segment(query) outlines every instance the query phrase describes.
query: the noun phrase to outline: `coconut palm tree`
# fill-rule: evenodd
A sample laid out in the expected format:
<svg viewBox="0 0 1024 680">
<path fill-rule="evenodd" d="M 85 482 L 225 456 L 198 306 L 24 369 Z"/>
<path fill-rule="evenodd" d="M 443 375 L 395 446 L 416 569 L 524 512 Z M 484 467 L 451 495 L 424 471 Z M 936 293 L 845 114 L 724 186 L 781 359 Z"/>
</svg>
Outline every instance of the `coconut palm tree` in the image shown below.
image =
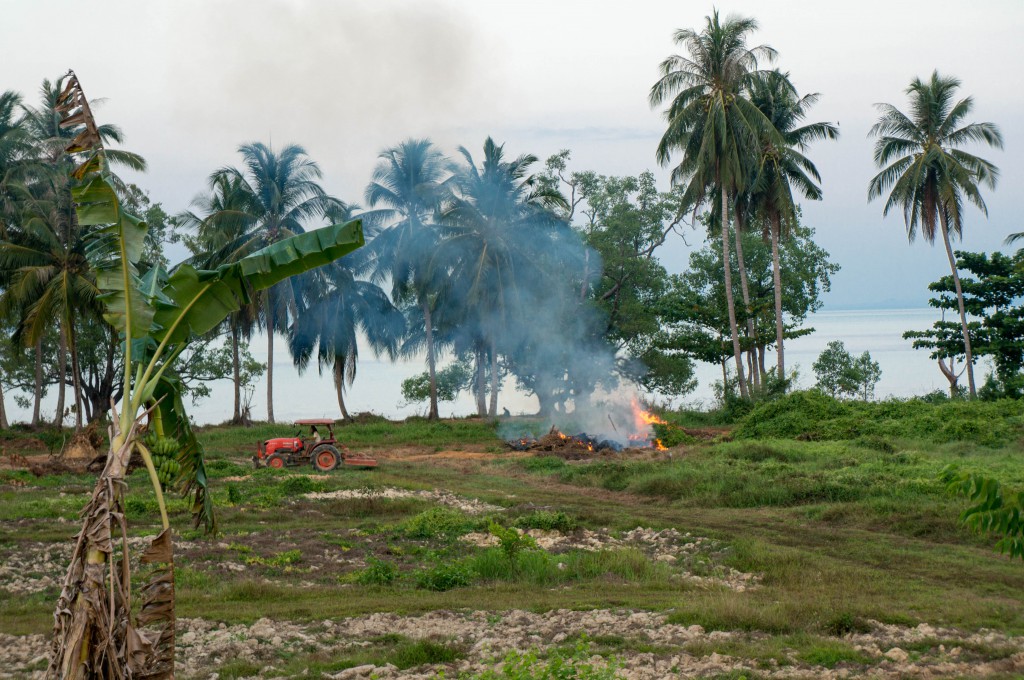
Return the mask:
<svg viewBox="0 0 1024 680">
<path fill-rule="evenodd" d="M 58 328 L 60 342 L 57 357 L 58 389 L 56 423 L 63 424 L 68 354 L 71 359 L 71 380 L 76 408 L 76 427 L 81 427 L 83 407 L 81 381 L 75 337 L 75 320 L 95 313 L 98 308 L 89 289 L 90 274 L 84 256 L 85 231 L 79 227 L 72 199 L 72 191 L 79 181 L 68 172 L 73 166 L 64 149 L 85 129 L 81 121 L 61 126 L 62 114 L 58 109 L 67 75 L 54 81 L 44 80 L 40 90 L 39 107 L 21 106 L 20 132 L 17 138 L 19 153 L 16 176 L 7 172 L 7 205 L 25 213 L 16 217 L 17 229 L 7 229 L 5 266 L 26 270 L 12 273 L 18 280 L 17 286 L 6 290 L 5 308 L 21 310 L 18 336 L 35 348 L 37 380 L 33 422 L 37 422 L 42 389 L 42 358 L 40 349 L 44 333 L 54 325 Z M 111 164 L 142 171 L 146 166 L 143 158 L 131 152 L 110 148 L 107 158 Z M 96 127 L 98 138 L 105 143 L 119 143 L 124 140 L 118 126 L 103 124 Z M 111 179 L 120 190 L 126 189 L 117 176 L 112 174 Z M 12 99 L 6 97 L 0 108 L 9 108 Z M 31 294 L 41 295 L 40 299 L 30 299 Z M 32 276 L 25 273 L 39 267 Z"/>
<path fill-rule="evenodd" d="M 208 178 L 208 191 L 197 196 L 192 202 L 193 209 L 178 215 L 181 226 L 193 229 L 196 235 L 185 240 L 193 254 L 192 262 L 199 268 L 210 269 L 237 260 L 253 252 L 259 243 L 249 236 L 256 210 L 250 210 L 250 193 L 245 190 L 245 180 L 234 173 L 217 171 Z M 254 296 L 253 300 L 228 316 L 225 321 L 231 339 L 234 397 L 232 423 L 239 424 L 245 419 L 242 410 L 240 346 L 242 340 L 249 341 L 258 326 L 261 306 L 258 297 Z"/>
<path fill-rule="evenodd" d="M 956 99 L 956 91 L 962 83 L 954 77 L 941 76 L 936 70 L 927 81 L 915 77 L 906 91 L 910 99 L 910 111 L 907 115 L 891 104 L 877 104 L 881 116 L 868 135 L 877 137 L 874 153 L 875 163 L 882 169 L 869 183 L 868 196 L 869 201 L 888 193 L 882 215 L 895 208 L 902 209 L 909 239 L 912 243 L 919 230 L 927 242 L 933 243 L 938 232 L 945 247 L 956 290 L 961 321 L 970 396 L 976 397 L 972 350 L 961 284 L 951 243 L 951 235 L 963 238 L 964 198 L 987 215 L 987 208 L 980 191 L 980 184 L 994 189 L 998 178 L 998 168 L 990 162 L 962 149 L 967 144 L 983 144 L 1001 149 L 1004 141 L 998 127 L 991 122 L 964 123 L 973 108 L 973 98 Z"/>
<path fill-rule="evenodd" d="M 66 378 L 65 356 L 70 348 L 72 376 L 76 407 L 76 426 L 81 427 L 82 398 L 74 319 L 100 315 L 95 277 L 86 258 L 86 241 L 84 231 L 75 223 L 65 230 L 59 188 L 42 186 L 37 180 L 33 192 L 22 186 L 18 189 L 20 210 L 17 239 L 10 241 L 0 241 L 0 269 L 7 273 L 7 285 L 0 297 L 0 317 L 16 312 L 20 319 L 14 339 L 36 349 L 38 355 L 44 338 L 56 325 L 60 334 L 60 352 L 58 358 L 58 379 L 62 385 Z M 63 423 L 64 402 L 62 389 L 58 401 L 56 421 L 59 427 Z M 38 422 L 38 401 L 42 386 L 38 385 L 33 420 Z M 37 370 L 41 365 L 41 357 L 37 357 Z"/>
<path fill-rule="evenodd" d="M 27 139 L 20 115 L 21 98 L 18 93 L 11 91 L 0 92 L 0 239 L 8 239 L 8 228 L 14 218 L 11 187 L 17 177 L 22 158 L 28 146 Z M 0 383 L 0 428 L 7 428 L 9 424 L 7 419 L 4 400 L 3 385 Z M 0 286 L 6 286 L 6 281 L 0 279 Z"/>
<path fill-rule="evenodd" d="M 12 193 L 9 187 L 16 182 L 30 147 L 23 120 L 20 115 L 21 107 L 21 96 L 13 91 L 0 92 L 0 238 L 7 239 L 7 230 L 13 219 Z"/>
<path fill-rule="evenodd" d="M 365 217 L 383 224 L 390 224 L 371 242 L 370 255 L 373 259 L 373 282 L 391 281 L 391 298 L 398 304 L 414 303 L 420 310 L 424 331 L 424 342 L 430 387 L 429 419 L 438 419 L 436 368 L 438 349 L 436 341 L 434 316 L 441 301 L 438 295 L 443 279 L 443 272 L 428 265 L 436 248 L 438 235 L 434 218 L 450 192 L 450 161 L 427 139 L 408 139 L 381 152 L 370 183 L 365 190 L 365 198 L 370 208 Z"/>
<path fill-rule="evenodd" d="M 815 166 L 804 154 L 811 142 L 822 139 L 838 139 L 838 126 L 828 122 L 803 123 L 809 110 L 821 97 L 815 93 L 800 97 L 789 80 L 789 74 L 777 72 L 771 77 L 756 80 L 751 83 L 749 94 L 751 101 L 771 122 L 773 127 L 780 135 L 783 143 L 779 144 L 769 136 L 763 140 L 760 163 L 750 196 L 752 211 L 766 226 L 772 248 L 777 358 L 777 375 L 780 380 L 785 380 L 783 305 L 779 249 L 779 243 L 796 221 L 794 189 L 808 200 L 821 200 L 820 176 Z"/>
<path fill-rule="evenodd" d="M 239 195 L 233 197 L 231 206 L 207 215 L 210 224 L 243 230 L 236 238 L 226 238 L 221 254 L 225 262 L 232 262 L 263 247 L 304 232 L 310 221 L 324 218 L 333 210 L 345 206 L 341 201 L 328 195 L 321 185 L 322 171 L 300 145 L 288 145 L 278 153 L 263 143 L 253 142 L 238 147 L 244 163 L 242 168 L 225 167 L 218 171 Z M 303 296 L 304 277 L 298 276 L 286 280 L 264 291 L 260 301 L 262 324 L 268 336 L 267 377 L 267 413 L 269 422 L 275 422 L 273 406 L 274 333 L 287 331 L 290 317 L 297 318 Z"/>
<path fill-rule="evenodd" d="M 482 375 L 484 357 L 489 357 L 491 382 L 488 415 L 496 416 L 500 378 L 498 368 L 499 338 L 510 338 L 516 325 L 525 323 L 519 290 L 524 287 L 527 277 L 536 280 L 541 274 L 535 265 L 543 259 L 544 245 L 553 230 L 569 228 L 552 210 L 569 208 L 565 198 L 553 187 L 540 182 L 528 170 L 538 159 L 530 154 L 506 161 L 503 145 L 497 145 L 489 136 L 484 143 L 482 165 L 477 167 L 470 152 L 462 146 L 459 150 L 465 162 L 455 177 L 456 196 L 444 212 L 441 223 L 442 240 L 434 257 L 449 270 L 448 287 L 454 300 L 450 307 L 459 320 L 446 325 L 462 328 L 469 336 L 478 359 L 478 384 Z"/>
<path fill-rule="evenodd" d="M 765 74 L 758 68 L 759 60 L 774 60 L 775 50 L 765 45 L 748 47 L 748 36 L 758 28 L 754 19 L 730 16 L 723 21 L 716 10 L 707 18 L 703 30 L 681 29 L 674 34 L 674 41 L 687 50 L 689 56 L 671 55 L 660 64 L 662 76 L 651 89 L 649 99 L 652 107 L 670 101 L 666 112 L 667 128 L 658 145 L 657 160 L 664 165 L 668 164 L 674 152 L 681 152 L 682 159 L 672 172 L 672 182 L 685 186 L 681 203 L 687 207 L 703 204 L 711 191 L 717 190 L 721 221 L 723 261 L 729 264 L 729 203 L 748 183 L 756 163 L 759 141 L 766 136 L 776 138 L 769 121 L 748 99 L 746 92 L 750 83 Z M 733 350 L 741 396 L 749 396 L 744 375 L 732 288 L 730 267 L 726 264 L 725 281 Z"/>
<path fill-rule="evenodd" d="M 356 376 L 359 356 L 359 334 L 363 335 L 376 355 L 386 353 L 392 360 L 396 358 L 400 341 L 405 332 L 405 318 L 380 287 L 372 282 L 358 279 L 349 259 L 358 254 L 354 254 L 318 270 L 317 284 L 305 311 L 295 322 L 289 336 L 291 353 L 296 367 L 302 372 L 307 368 L 315 349 L 318 369 L 321 375 L 326 368 L 332 371 L 340 411 L 344 421 L 350 419 L 344 400 L 345 385 L 351 386 Z"/>
</svg>

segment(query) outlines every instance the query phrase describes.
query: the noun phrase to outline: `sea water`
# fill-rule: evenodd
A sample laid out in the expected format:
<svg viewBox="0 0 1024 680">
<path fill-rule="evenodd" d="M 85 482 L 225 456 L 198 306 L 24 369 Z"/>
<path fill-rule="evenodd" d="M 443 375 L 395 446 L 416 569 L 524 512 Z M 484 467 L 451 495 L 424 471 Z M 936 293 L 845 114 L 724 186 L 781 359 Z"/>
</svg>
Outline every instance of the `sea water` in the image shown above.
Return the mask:
<svg viewBox="0 0 1024 680">
<path fill-rule="evenodd" d="M 813 362 L 829 342 L 839 340 L 856 356 L 867 350 L 883 370 L 875 394 L 877 398 L 921 395 L 936 390 L 948 391 L 948 384 L 926 350 L 913 350 L 911 341 L 901 338 L 906 330 L 927 330 L 939 317 L 938 310 L 928 308 L 904 310 L 857 310 L 823 311 L 811 316 L 805 325 L 815 328 L 815 333 L 786 343 L 786 371 L 798 371 L 798 387 L 814 386 Z M 425 413 L 425 404 L 404 404 L 401 394 L 401 381 L 426 370 L 422 358 L 394 362 L 374 357 L 370 350 L 361 346 L 357 377 L 344 396 L 349 413 L 368 411 L 395 418 Z M 331 373 L 320 375 L 314 365 L 300 375 L 291 362 L 285 338 L 276 337 L 274 348 L 274 401 L 276 421 L 287 422 L 298 418 L 341 417 Z M 232 418 L 233 392 L 230 379 L 211 383 L 212 395 L 187 409 L 197 424 L 219 423 Z M 721 380 L 721 365 L 697 364 L 698 388 L 693 392 L 672 402 L 676 406 L 712 407 L 714 400 L 714 383 Z M 513 414 L 535 413 L 538 407 L 536 398 L 516 391 L 514 379 L 506 379 L 499 397 L 499 409 L 506 408 Z M 440 403 L 441 416 L 461 416 L 476 412 L 473 396 L 463 393 L 456 401 Z M 251 416 L 258 421 L 266 418 L 266 376 L 254 387 Z M 8 415 L 12 421 L 29 421 L 30 411 L 18 408 L 9 393 L 5 392 Z M 256 335 L 250 345 L 250 351 L 261 363 L 267 360 L 266 336 Z M 55 401 L 55 389 L 44 400 L 44 416 L 51 419 Z M 979 385 L 989 368 L 983 361 L 975 372 Z M 775 354 L 766 355 L 766 366 L 774 366 Z"/>
</svg>

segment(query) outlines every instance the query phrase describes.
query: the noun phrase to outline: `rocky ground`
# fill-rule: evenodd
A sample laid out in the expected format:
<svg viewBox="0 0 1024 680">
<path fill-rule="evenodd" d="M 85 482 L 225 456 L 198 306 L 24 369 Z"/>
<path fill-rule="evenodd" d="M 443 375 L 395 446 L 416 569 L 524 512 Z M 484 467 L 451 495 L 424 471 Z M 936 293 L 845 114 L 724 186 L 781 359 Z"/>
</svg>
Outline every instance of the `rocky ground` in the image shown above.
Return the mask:
<svg viewBox="0 0 1024 680">
<path fill-rule="evenodd" d="M 870 632 L 848 634 L 835 640 L 862 653 L 867 663 L 842 662 L 830 668 L 799 661 L 795 650 L 779 659 L 749 659 L 708 650 L 761 642 L 766 635 L 705 630 L 701 627 L 667 624 L 665 615 L 646 612 L 600 610 L 583 612 L 560 610 L 542 614 L 516 610 L 504 613 L 439 611 L 416 617 L 382 614 L 305 624 L 262 619 L 251 625 L 227 625 L 201 619 L 179 620 L 177 658 L 179 678 L 218 679 L 217 667 L 228 661 L 247 660 L 262 668 L 253 678 L 280 678 L 282 661 L 302 653 L 343 654 L 361 648 L 386 635 L 443 641 L 462 651 L 464 658 L 453 663 L 398 670 L 394 665 L 363 665 L 324 676 L 341 680 L 367 678 L 436 678 L 442 671 L 447 678 L 497 667 L 499 658 L 510 650 L 546 649 L 570 643 L 584 634 L 594 641 L 619 640 L 623 650 L 614 654 L 621 678 L 640 680 L 675 677 L 699 678 L 743 669 L 767 678 L 935 678 L 1005 676 L 1024 672 L 1024 640 L 990 631 L 967 634 L 924 624 L 911 628 L 870 622 Z M 0 678 L 43 678 L 49 641 L 42 635 L 17 637 L 0 633 Z M 991 660 L 978 661 L 979 649 Z"/>
<path fill-rule="evenodd" d="M 502 511 L 500 507 L 482 502 L 476 499 L 461 497 L 441 489 L 413 491 L 391 487 L 378 488 L 346 489 L 326 492 L 313 492 L 305 494 L 304 497 L 311 500 L 370 499 L 381 499 L 390 500 L 410 498 L 416 498 L 436 503 L 472 514 L 481 514 Z"/>
<path fill-rule="evenodd" d="M 773 636 L 762 632 L 712 630 L 671 622 L 672 611 L 657 613 L 627 609 L 557 610 L 547 612 L 511 611 L 435 611 L 415 617 L 384 613 L 311 622 L 261 619 L 249 625 L 194 618 L 178 619 L 177 677 L 200 680 L 247 678 L 325 677 L 339 680 L 457 678 L 500 667 L 504 654 L 534 650 L 542 657 L 553 650 L 571 650 L 582 644 L 596 666 L 613 665 L 619 677 L 631 679 L 748 677 L 755 678 L 886 678 L 1024 677 L 1024 639 L 988 630 L 970 632 L 922 624 L 912 627 L 858 620 L 846 634 Z M 291 585 L 351 588 L 351 574 L 366 567 L 370 556 L 383 554 L 407 572 L 419 566 L 414 548 L 434 549 L 429 540 L 406 538 L 391 521 L 372 532 L 349 527 L 327 532 L 311 528 L 241 532 L 210 541 L 176 541 L 175 549 L 183 567 L 222 582 L 245 578 Z M 581 527 L 563 530 L 519 529 L 556 560 L 571 551 L 640 550 L 649 560 L 671 566 L 672 577 L 708 593 L 753 591 L 749 596 L 770 592 L 771 583 L 760 574 L 741 572 L 726 565 L 727 543 L 683 531 L 640 526 L 628 531 Z M 516 519 L 512 511 L 442 489 L 416 491 L 391 486 L 311 492 L 285 502 L 314 519 L 329 516 L 336 502 L 415 500 L 413 513 L 430 503 L 472 515 L 477 531 L 448 539 L 447 548 L 455 554 L 498 544 L 497 536 L 478 530 L 494 516 Z M 44 598 L 58 590 L 73 546 L 67 543 L 24 542 L 0 548 L 0 596 Z M 50 642 L 46 635 L 14 636 L 0 631 L 0 678 L 44 678 Z M 383 648 L 382 640 L 431 641 L 453 651 L 456 661 L 399 668 L 383 651 L 381 661 L 346 668 L 339 662 L 326 672 L 317 668 Z M 136 536 L 129 541 L 135 560 L 150 540 Z M 387 590 L 382 590 L 380 608 L 389 609 Z M 290 553 L 300 556 L 294 564 L 285 559 Z"/>
</svg>

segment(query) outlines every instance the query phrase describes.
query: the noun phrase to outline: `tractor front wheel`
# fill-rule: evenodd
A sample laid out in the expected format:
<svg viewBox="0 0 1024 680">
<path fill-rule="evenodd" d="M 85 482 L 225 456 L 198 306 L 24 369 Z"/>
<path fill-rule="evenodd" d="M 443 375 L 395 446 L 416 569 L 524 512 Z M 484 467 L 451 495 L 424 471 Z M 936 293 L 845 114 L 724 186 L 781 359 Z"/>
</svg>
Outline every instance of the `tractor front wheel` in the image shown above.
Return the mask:
<svg viewBox="0 0 1024 680">
<path fill-rule="evenodd" d="M 331 445 L 323 445 L 315 449 L 312 454 L 312 460 L 314 468 L 322 472 L 329 472 L 335 469 L 338 465 L 341 459 L 340 453 L 337 448 Z"/>
<path fill-rule="evenodd" d="M 273 454 L 267 458 L 266 465 L 271 468 L 278 469 L 285 467 L 286 463 L 283 457 L 277 454 Z"/>
</svg>

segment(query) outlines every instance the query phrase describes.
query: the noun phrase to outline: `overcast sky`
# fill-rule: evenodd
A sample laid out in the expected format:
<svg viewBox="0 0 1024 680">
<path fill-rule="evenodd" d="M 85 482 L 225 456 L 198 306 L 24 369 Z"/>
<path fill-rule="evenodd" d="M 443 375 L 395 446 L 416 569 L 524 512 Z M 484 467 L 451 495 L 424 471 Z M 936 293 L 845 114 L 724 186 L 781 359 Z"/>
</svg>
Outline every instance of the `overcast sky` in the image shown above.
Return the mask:
<svg viewBox="0 0 1024 680">
<path fill-rule="evenodd" d="M 0 0 L 0 88 L 21 91 L 32 102 L 41 81 L 75 68 L 89 97 L 106 99 L 96 116 L 124 128 L 127 147 L 146 156 L 151 169 L 135 180 L 171 213 L 185 208 L 213 169 L 237 162 L 237 145 L 249 141 L 302 144 L 324 169 L 327 190 L 345 200 L 358 202 L 380 150 L 410 136 L 429 136 L 451 153 L 460 144 L 476 151 L 490 134 L 514 155 L 529 152 L 543 158 L 565 147 L 573 151 L 573 168 L 631 175 L 652 168 L 667 189 L 667 172 L 656 165 L 653 153 L 664 123 L 646 101 L 660 61 L 676 49 L 670 38 L 675 28 L 700 26 L 713 4 L 700 2 L 420 1 L 317 2 L 294 0 L 157 0 L 91 3 L 43 0 Z M 1003 170 L 999 188 L 986 194 L 990 215 L 969 214 L 964 249 L 995 250 L 1008 232 L 1024 230 L 1024 222 L 1014 218 L 1024 177 L 1024 94 L 1016 72 L 1024 61 L 1024 1 L 843 1 L 722 2 L 719 9 L 756 17 L 761 25 L 755 40 L 775 47 L 799 91 L 823 94 L 813 118 L 840 123 L 842 138 L 811 150 L 824 181 L 825 200 L 804 206 L 805 221 L 817 229 L 819 241 L 842 266 L 827 300 L 828 309 L 926 305 L 928 283 L 949 271 L 941 247 L 907 243 L 901 216 L 881 217 L 881 203 L 866 204 L 866 185 L 873 173 L 868 130 L 876 115 L 873 102 L 905 103 L 903 91 L 913 76 L 927 76 L 934 69 L 959 77 L 976 102 L 973 119 L 993 121 L 1002 127 L 1007 150 L 983 152 Z M 678 239 L 666 247 L 661 258 L 672 272 L 685 268 L 687 248 Z"/>
</svg>

